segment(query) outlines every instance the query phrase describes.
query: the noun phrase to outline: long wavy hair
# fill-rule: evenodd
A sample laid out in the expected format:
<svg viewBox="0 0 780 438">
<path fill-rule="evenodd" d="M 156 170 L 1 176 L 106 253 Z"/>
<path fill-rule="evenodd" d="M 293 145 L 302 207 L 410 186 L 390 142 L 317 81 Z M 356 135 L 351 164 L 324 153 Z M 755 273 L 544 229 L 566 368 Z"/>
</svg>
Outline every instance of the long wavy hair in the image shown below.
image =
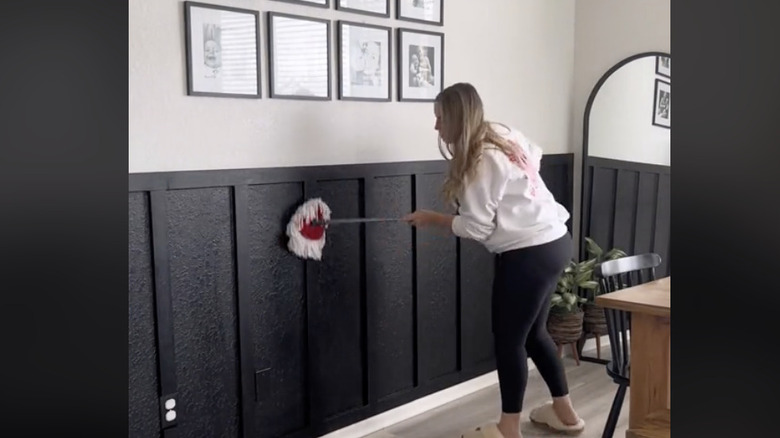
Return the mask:
<svg viewBox="0 0 780 438">
<path fill-rule="evenodd" d="M 512 147 L 509 142 L 496 132 L 485 119 L 482 100 L 475 88 L 470 83 L 456 83 L 446 88 L 436 96 L 434 104 L 440 116 L 439 149 L 443 157 L 449 161 L 449 169 L 442 190 L 445 200 L 456 206 L 466 184 L 476 176 L 476 169 L 484 148 L 491 145 L 508 155 L 512 155 Z"/>
</svg>

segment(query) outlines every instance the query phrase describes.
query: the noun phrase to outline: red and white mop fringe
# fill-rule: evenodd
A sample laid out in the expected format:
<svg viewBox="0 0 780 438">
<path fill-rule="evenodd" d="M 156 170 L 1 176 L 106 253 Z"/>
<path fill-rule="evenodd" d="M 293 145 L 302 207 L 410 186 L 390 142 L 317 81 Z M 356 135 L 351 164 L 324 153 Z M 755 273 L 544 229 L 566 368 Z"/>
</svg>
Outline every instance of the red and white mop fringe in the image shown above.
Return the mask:
<svg viewBox="0 0 780 438">
<path fill-rule="evenodd" d="M 287 235 L 289 238 L 288 249 L 297 256 L 306 259 L 320 260 L 325 243 L 325 230 L 326 226 L 321 224 L 312 224 L 313 221 L 326 221 L 330 220 L 331 210 L 320 198 L 314 198 L 305 202 L 298 208 L 288 224 L 287 229 Z"/>
</svg>

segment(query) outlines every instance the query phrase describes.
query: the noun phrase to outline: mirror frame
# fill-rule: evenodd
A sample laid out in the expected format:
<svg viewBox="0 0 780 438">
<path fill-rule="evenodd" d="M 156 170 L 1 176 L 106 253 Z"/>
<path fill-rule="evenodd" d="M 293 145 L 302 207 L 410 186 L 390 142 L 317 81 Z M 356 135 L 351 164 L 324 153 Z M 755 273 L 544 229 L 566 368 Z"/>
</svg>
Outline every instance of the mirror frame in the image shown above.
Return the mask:
<svg viewBox="0 0 780 438">
<path fill-rule="evenodd" d="M 586 171 L 590 159 L 588 155 L 589 131 L 589 124 L 592 107 L 596 97 L 604 83 L 617 71 L 625 65 L 635 60 L 648 57 L 661 56 L 671 57 L 670 53 L 658 51 L 649 51 L 635 54 L 625 58 L 614 65 L 601 76 L 591 91 L 585 107 L 583 123 L 582 153 L 582 157 L 580 169 L 580 193 L 579 210 L 579 247 L 578 256 L 579 260 L 584 260 L 586 252 L 586 244 L 584 231 L 584 227 L 586 215 L 590 213 L 590 208 L 585 209 L 586 193 L 590 190 L 590 186 L 586 184 L 587 179 Z M 582 355 L 585 342 L 585 333 L 577 343 L 577 352 L 581 361 L 603 364 L 608 364 L 607 360 Z"/>
<path fill-rule="evenodd" d="M 648 57 L 660 56 L 671 57 L 670 53 L 658 51 L 649 51 L 635 54 L 623 59 L 614 65 L 606 72 L 601 77 L 592 89 L 585 107 L 583 122 L 582 155 L 580 170 L 580 201 L 579 205 L 580 209 L 579 214 L 579 257 L 582 261 L 585 255 L 585 239 L 583 227 L 586 211 L 583 207 L 587 188 L 585 184 L 586 178 L 586 172 L 589 158 L 588 154 L 589 124 L 592 106 L 598 93 L 603 85 L 611 76 L 615 72 L 625 65 L 635 60 Z"/>
</svg>

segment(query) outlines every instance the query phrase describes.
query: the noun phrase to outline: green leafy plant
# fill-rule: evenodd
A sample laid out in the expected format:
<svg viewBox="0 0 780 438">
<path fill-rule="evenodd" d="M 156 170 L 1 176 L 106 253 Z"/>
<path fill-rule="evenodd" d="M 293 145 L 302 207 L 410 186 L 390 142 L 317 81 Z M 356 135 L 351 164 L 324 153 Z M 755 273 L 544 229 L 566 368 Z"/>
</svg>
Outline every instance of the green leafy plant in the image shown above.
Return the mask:
<svg viewBox="0 0 780 438">
<path fill-rule="evenodd" d="M 586 251 L 590 259 L 596 259 L 597 263 L 601 263 L 605 261 L 618 259 L 627 255 L 625 252 L 618 248 L 614 248 L 609 251 L 605 253 L 599 245 L 592 239 L 588 237 L 585 237 L 586 245 Z"/>
<path fill-rule="evenodd" d="M 624 251 L 618 248 L 613 248 L 605 253 L 601 247 L 592 239 L 588 237 L 585 237 L 586 245 L 586 251 L 588 255 L 589 261 L 595 261 L 594 266 L 603 262 L 613 260 L 624 257 L 627 255 Z M 592 289 L 594 297 L 602 294 L 600 284 L 597 283 L 596 287 Z M 591 279 L 593 273 L 591 268 Z"/>
<path fill-rule="evenodd" d="M 580 290 L 592 291 L 589 295 L 595 296 L 601 294 L 600 285 L 593 277 L 593 271 L 596 265 L 608 260 L 612 260 L 626 256 L 625 251 L 615 248 L 605 253 L 601 247 L 591 238 L 585 237 L 586 243 L 587 260 L 580 262 L 571 261 L 558 280 L 556 289 L 551 301 L 551 312 L 565 314 L 578 312 L 589 299 L 579 294 Z"/>
<path fill-rule="evenodd" d="M 578 289 L 594 289 L 598 287 L 598 283 L 592 280 L 593 268 L 597 260 L 593 259 L 578 263 L 571 260 L 558 280 L 556 290 L 552 297 L 551 304 L 551 311 L 558 313 L 574 313 L 578 311 L 585 302 L 587 302 L 587 298 L 579 296 L 577 293 Z"/>
</svg>

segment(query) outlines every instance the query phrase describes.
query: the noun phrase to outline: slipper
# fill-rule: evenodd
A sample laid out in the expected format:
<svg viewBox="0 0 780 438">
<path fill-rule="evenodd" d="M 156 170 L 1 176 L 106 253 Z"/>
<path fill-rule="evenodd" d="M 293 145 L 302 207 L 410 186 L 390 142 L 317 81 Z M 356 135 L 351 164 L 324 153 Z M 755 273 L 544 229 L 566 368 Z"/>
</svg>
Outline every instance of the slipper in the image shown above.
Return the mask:
<svg viewBox="0 0 780 438">
<path fill-rule="evenodd" d="M 492 425 L 478 427 L 477 429 L 473 430 L 461 435 L 461 438 L 504 438 L 500 431 L 498 429 L 496 424 L 490 424 Z"/>
<path fill-rule="evenodd" d="M 566 425 L 560 420 L 553 408 L 552 401 L 545 404 L 532 410 L 529 416 L 531 421 L 538 424 L 544 425 L 555 431 L 574 434 L 582 432 L 585 427 L 585 422 L 581 417 L 576 425 Z"/>
</svg>

